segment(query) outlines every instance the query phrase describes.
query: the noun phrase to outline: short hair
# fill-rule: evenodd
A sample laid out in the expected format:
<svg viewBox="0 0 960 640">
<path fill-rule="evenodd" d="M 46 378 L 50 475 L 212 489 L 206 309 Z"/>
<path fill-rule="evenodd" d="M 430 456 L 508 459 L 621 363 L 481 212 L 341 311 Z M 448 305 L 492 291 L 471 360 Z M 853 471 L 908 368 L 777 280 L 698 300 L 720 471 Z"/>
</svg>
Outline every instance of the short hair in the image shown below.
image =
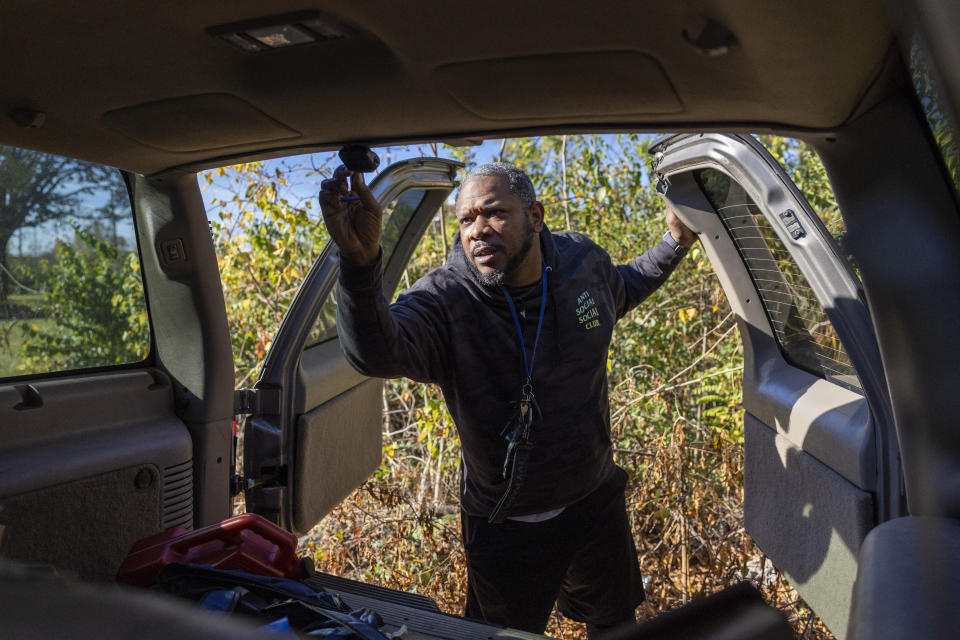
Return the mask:
<svg viewBox="0 0 960 640">
<path fill-rule="evenodd" d="M 506 181 L 509 192 L 518 197 L 521 201 L 525 209 L 529 209 L 536 200 L 535 189 L 531 180 L 525 172 L 512 164 L 501 162 L 493 162 L 477 166 L 466 174 L 462 184 L 476 177 L 497 177 L 502 178 Z"/>
</svg>

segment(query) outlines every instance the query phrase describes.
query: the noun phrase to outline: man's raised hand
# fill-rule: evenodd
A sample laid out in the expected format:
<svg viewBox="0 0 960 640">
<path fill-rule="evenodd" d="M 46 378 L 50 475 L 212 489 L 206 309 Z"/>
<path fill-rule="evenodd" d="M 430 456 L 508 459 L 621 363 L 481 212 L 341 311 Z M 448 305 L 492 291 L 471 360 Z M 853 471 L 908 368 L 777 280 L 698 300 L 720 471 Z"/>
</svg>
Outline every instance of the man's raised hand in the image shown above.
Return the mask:
<svg viewBox="0 0 960 640">
<path fill-rule="evenodd" d="M 325 224 L 331 237 L 340 250 L 342 259 L 357 266 L 371 264 L 378 257 L 382 218 L 382 209 L 366 185 L 362 173 L 350 171 L 341 165 L 335 170 L 332 178 L 322 181 L 319 196 L 319 201 Z"/>
<path fill-rule="evenodd" d="M 671 234 L 676 242 L 682 247 L 690 247 L 697 241 L 697 235 L 684 224 L 678 217 L 670 204 L 665 202 L 666 214 L 666 220 Z"/>
</svg>

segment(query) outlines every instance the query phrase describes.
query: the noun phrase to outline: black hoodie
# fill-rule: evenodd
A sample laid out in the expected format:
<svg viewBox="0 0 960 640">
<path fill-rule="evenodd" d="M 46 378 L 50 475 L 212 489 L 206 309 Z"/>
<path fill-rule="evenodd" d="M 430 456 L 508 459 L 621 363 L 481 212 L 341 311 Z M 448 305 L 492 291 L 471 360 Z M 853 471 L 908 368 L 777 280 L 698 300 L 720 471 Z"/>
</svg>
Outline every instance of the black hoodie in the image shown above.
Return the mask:
<svg viewBox="0 0 960 640">
<path fill-rule="evenodd" d="M 507 488 L 501 476 L 507 445 L 502 430 L 515 411 L 525 376 L 515 325 L 501 289 L 481 286 L 471 274 L 458 236 L 446 264 L 422 277 L 391 306 L 382 295 L 382 266 L 379 261 L 363 268 L 341 262 L 338 314 L 339 336 L 346 359 L 362 374 L 384 378 L 403 377 L 439 384 L 459 433 L 462 446 L 462 509 L 471 515 L 488 516 Z M 573 232 L 550 233 L 545 227 L 540 234 L 542 254 L 547 268 L 548 296 L 532 378 L 535 397 L 543 416 L 533 426 L 527 475 L 521 489 L 504 516 L 540 513 L 573 503 L 593 491 L 612 469 L 606 356 L 615 322 L 663 284 L 683 255 L 664 240 L 627 265 L 615 266 L 606 252 L 587 237 Z M 533 347 L 541 297 L 539 287 L 517 307 L 525 309 L 524 334 L 528 359 Z"/>
</svg>

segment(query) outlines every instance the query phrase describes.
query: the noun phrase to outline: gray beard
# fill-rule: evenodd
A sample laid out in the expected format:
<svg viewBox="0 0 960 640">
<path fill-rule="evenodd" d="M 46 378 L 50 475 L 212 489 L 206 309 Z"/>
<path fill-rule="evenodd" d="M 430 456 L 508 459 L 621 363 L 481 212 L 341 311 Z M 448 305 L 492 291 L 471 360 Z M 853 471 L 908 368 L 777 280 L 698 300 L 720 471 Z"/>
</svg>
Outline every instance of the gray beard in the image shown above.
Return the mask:
<svg viewBox="0 0 960 640">
<path fill-rule="evenodd" d="M 514 273 L 520 266 L 532 248 L 534 238 L 536 234 L 531 225 L 528 235 L 520 249 L 512 256 L 509 259 L 503 270 L 494 270 L 488 274 L 481 273 L 475 263 L 473 256 L 469 254 L 465 255 L 469 272 L 475 281 L 482 286 L 490 288 L 498 288 L 502 286 L 504 278 Z"/>
</svg>

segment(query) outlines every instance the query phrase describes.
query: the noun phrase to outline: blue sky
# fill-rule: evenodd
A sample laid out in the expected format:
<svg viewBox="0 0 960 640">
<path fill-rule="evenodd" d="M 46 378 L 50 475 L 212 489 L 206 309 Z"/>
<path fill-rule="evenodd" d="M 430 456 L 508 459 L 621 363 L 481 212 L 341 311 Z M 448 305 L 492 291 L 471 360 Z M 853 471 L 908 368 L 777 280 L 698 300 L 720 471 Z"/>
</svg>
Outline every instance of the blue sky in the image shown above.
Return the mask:
<svg viewBox="0 0 960 640">
<path fill-rule="evenodd" d="M 336 151 L 306 154 L 265 161 L 265 173 L 271 174 L 277 169 L 286 174 L 300 173 L 300 178 L 294 180 L 287 194 L 297 199 L 304 199 L 316 197 L 321 179 L 329 176 L 329 172 L 340 164 Z M 434 157 L 434 152 L 429 144 L 383 147 L 374 148 L 380 157 L 380 166 L 375 174 L 397 161 L 418 157 Z M 229 200 L 229 185 L 219 180 L 208 186 L 200 179 L 200 184 L 208 217 L 215 218 L 218 210 L 212 201 L 216 199 Z M 472 147 L 477 163 L 484 163 L 493 160 L 500 151 L 501 140 L 488 140 L 480 145 Z M 325 176 L 313 175 L 307 176 L 307 167 L 325 168 Z M 438 145 L 438 156 L 443 157 L 452 157 L 442 145 Z"/>
<path fill-rule="evenodd" d="M 283 196 L 295 203 L 301 203 L 316 198 L 320 183 L 340 162 L 335 151 L 310 154 L 305 154 L 264 161 L 266 175 L 272 174 L 277 170 L 290 178 L 291 186 L 283 192 Z M 437 144 L 437 155 L 430 144 L 422 144 L 374 148 L 381 160 L 379 170 L 383 170 L 394 162 L 415 157 L 431 157 L 435 155 L 442 157 L 451 157 L 449 148 Z M 220 210 L 212 203 L 215 199 L 229 201 L 233 194 L 229 190 L 230 184 L 226 181 L 219 179 L 209 186 L 201 177 L 200 184 L 208 218 L 217 219 Z M 477 146 L 469 147 L 473 154 L 473 164 L 480 164 L 494 160 L 501 151 L 502 139 L 490 139 Z M 615 142 L 616 135 L 602 135 L 601 138 L 613 148 L 618 146 Z M 656 137 L 653 133 L 644 136 Z M 316 169 L 322 169 L 319 176 Z"/>
</svg>

